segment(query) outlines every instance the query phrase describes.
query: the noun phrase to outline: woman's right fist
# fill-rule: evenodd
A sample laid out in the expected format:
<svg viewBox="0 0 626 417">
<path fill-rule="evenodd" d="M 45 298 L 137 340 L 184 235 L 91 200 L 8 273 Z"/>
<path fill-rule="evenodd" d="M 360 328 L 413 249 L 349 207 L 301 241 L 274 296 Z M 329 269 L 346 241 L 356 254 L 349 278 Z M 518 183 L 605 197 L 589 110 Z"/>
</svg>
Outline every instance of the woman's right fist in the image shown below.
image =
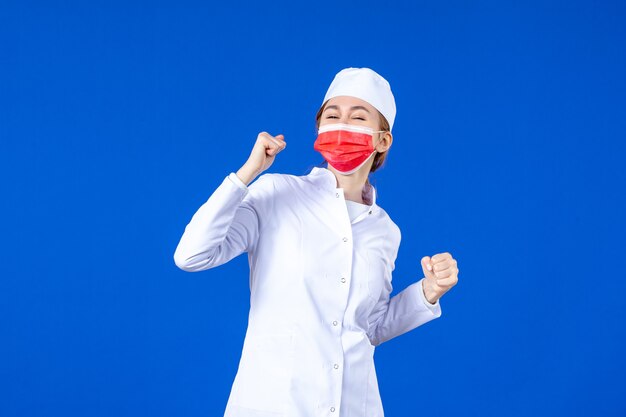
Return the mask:
<svg viewBox="0 0 626 417">
<path fill-rule="evenodd" d="M 282 134 L 276 136 L 272 136 L 266 132 L 261 132 L 258 136 L 250 155 L 247 161 L 241 169 L 237 173 L 243 181 L 247 184 L 260 174 L 271 166 L 274 160 L 276 155 L 286 147 L 286 143 Z"/>
</svg>

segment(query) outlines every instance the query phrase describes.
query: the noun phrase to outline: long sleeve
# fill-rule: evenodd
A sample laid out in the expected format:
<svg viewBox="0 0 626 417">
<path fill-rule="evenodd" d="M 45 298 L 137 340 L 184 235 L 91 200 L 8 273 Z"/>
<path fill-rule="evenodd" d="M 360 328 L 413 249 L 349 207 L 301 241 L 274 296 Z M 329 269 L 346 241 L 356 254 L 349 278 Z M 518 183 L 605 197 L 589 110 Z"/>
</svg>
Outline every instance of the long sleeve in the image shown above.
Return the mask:
<svg viewBox="0 0 626 417">
<path fill-rule="evenodd" d="M 426 298 L 426 297 L 423 290 L 423 280 L 426 278 L 423 278 L 418 282 L 420 290 L 418 293 L 420 297 L 423 302 L 432 312 L 436 314 L 440 314 L 440 307 L 439 300 L 437 300 L 434 304 L 429 302 Z"/>
<path fill-rule="evenodd" d="M 257 178 L 250 186 L 246 186 L 234 173 L 230 173 L 214 191 L 207 201 L 198 209 L 187 226 L 174 253 L 175 264 L 181 269 L 190 272 L 206 270 L 223 264 L 244 252 L 253 251 L 258 240 L 259 233 L 271 210 L 273 190 L 272 174 L 264 174 Z"/>
<path fill-rule="evenodd" d="M 410 285 L 390 299 L 390 294 L 392 290 L 391 274 L 395 267 L 395 261 L 397 254 L 397 249 L 390 260 L 390 267 L 387 271 L 386 284 L 378 301 L 368 320 L 370 325 L 368 336 L 371 343 L 375 346 L 407 332 L 441 316 L 441 307 L 438 300 L 434 305 L 428 302 L 423 293 L 421 280 Z M 399 233 L 397 233 L 397 248 L 399 247 Z"/>
</svg>

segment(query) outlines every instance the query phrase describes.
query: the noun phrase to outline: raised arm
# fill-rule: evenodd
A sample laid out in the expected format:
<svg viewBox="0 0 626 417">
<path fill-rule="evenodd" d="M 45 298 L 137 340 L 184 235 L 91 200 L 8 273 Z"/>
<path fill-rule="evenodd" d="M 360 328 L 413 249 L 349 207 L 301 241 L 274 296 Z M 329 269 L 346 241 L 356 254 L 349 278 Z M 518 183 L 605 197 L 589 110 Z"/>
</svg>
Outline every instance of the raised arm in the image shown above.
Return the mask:
<svg viewBox="0 0 626 417">
<path fill-rule="evenodd" d="M 259 135 L 248 160 L 237 173 L 230 173 L 194 215 L 186 227 L 174 254 L 174 262 L 180 269 L 191 272 L 201 271 L 221 265 L 242 253 L 254 250 L 262 226 L 272 211 L 274 185 L 271 174 L 261 175 L 253 184 L 247 186 L 257 175 L 271 166 L 276 154 L 284 149 L 286 145 L 281 135 L 274 137 L 262 131 Z"/>
<path fill-rule="evenodd" d="M 202 206 L 196 212 L 186 227 L 174 254 L 174 262 L 180 269 L 190 272 L 206 270 L 223 264 L 242 253 L 254 250 L 259 234 L 259 225 L 266 213 L 270 213 L 272 200 L 273 186 L 271 175 L 262 175 L 248 188 L 235 173 L 230 173 Z"/>
</svg>

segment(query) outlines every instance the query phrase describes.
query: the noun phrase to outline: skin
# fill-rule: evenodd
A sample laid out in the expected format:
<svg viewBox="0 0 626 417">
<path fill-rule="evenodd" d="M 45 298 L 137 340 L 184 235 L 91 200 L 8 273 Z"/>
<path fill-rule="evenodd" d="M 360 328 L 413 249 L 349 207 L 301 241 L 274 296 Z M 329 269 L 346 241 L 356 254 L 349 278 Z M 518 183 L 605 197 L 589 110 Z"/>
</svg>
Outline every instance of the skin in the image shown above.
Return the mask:
<svg viewBox="0 0 626 417">
<path fill-rule="evenodd" d="M 320 126 L 336 123 L 344 123 L 370 127 L 375 131 L 380 130 L 380 119 L 377 110 L 367 102 L 358 98 L 349 96 L 338 96 L 329 100 L 320 118 Z M 425 255 L 421 260 L 421 264 L 425 277 L 422 287 L 426 299 L 433 304 L 455 285 L 458 281 L 458 273 L 457 262 L 449 252 L 435 254 L 431 257 Z M 239 178 L 248 186 L 255 178 L 270 167 L 274 161 L 277 154 L 285 149 L 287 145 L 283 134 L 273 136 L 266 132 L 260 132 L 248 159 L 236 173 Z M 336 170 L 329 164 L 328 169 L 333 172 L 337 180 L 337 188 L 343 188 L 345 198 L 363 204 L 362 191 L 374 160 L 374 152 L 364 165 L 357 171 L 349 175 L 344 175 Z M 390 148 L 394 139 L 390 132 L 382 132 L 373 134 L 372 144 L 377 151 L 382 153 Z"/>
</svg>

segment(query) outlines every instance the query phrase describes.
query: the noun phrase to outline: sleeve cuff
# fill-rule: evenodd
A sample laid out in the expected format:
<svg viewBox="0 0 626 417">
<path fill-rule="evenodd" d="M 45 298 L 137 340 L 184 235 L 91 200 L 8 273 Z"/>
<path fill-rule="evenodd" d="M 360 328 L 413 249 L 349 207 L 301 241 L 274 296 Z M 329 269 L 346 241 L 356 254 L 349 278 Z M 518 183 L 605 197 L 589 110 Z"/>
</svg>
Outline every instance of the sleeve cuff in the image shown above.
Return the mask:
<svg viewBox="0 0 626 417">
<path fill-rule="evenodd" d="M 231 172 L 228 176 L 229 179 L 236 185 L 240 188 L 244 190 L 248 190 L 248 188 L 246 184 L 237 176 L 235 172 Z"/>
<path fill-rule="evenodd" d="M 419 291 L 418 291 L 423 303 L 434 313 L 438 310 L 440 309 L 440 304 L 438 299 L 434 304 L 433 304 L 428 301 L 425 296 L 423 291 L 422 282 L 425 278 L 421 278 L 423 279 L 419 281 Z"/>
</svg>

